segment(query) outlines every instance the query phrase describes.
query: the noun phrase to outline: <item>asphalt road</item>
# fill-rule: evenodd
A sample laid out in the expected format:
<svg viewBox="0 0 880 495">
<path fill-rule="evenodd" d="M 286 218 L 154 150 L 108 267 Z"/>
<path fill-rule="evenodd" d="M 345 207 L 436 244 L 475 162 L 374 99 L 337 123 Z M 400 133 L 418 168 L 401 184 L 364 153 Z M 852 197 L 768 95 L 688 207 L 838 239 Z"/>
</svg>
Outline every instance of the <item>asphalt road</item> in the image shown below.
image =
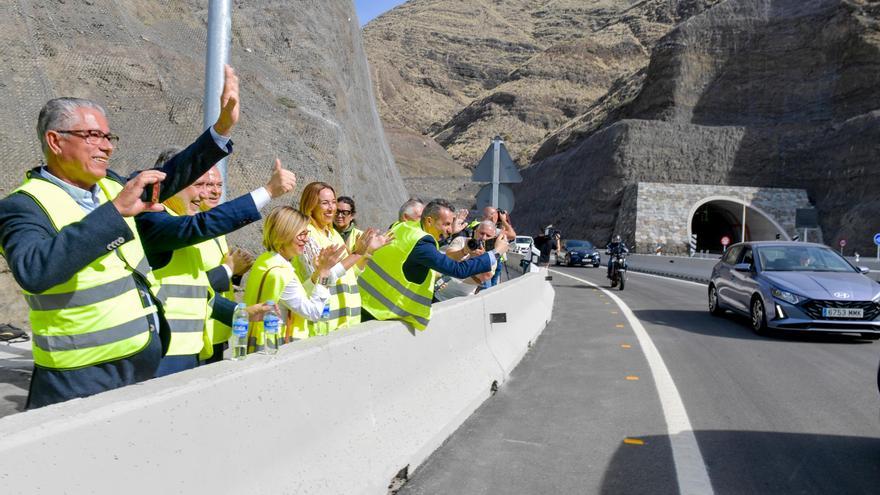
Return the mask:
<svg viewBox="0 0 880 495">
<path fill-rule="evenodd" d="M 880 344 L 848 337 L 803 335 L 768 338 L 754 336 L 743 317 L 711 317 L 706 310 L 704 285 L 631 273 L 625 292 L 613 291 L 631 310 L 650 342 L 642 346 L 624 312 L 610 297 L 595 288 L 557 273 L 553 282 L 557 290 L 553 321 L 507 383 L 414 473 L 401 490 L 401 494 L 680 493 L 680 486 L 695 486 L 687 478 L 681 485 L 674 458 L 706 475 L 711 483 L 693 493 L 878 493 L 880 489 L 880 397 L 876 383 Z M 668 413 L 669 387 L 658 389 L 647 358 L 651 347 L 656 348 L 676 388 L 693 433 L 677 430 L 671 434 L 666 425 L 682 422 Z M 606 287 L 604 269 L 562 268 L 558 270 Z M 673 450 L 684 433 L 696 438 L 697 456 L 676 456 Z"/>
</svg>

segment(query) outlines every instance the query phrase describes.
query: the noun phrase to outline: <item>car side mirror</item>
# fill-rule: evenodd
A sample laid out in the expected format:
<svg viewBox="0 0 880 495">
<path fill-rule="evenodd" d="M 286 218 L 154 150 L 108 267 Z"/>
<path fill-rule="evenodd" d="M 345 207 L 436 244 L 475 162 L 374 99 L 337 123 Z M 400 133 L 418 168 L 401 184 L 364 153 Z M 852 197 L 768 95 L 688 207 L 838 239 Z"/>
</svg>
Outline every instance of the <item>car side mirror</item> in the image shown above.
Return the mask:
<svg viewBox="0 0 880 495">
<path fill-rule="evenodd" d="M 869 273 L 870 272 L 870 268 L 862 266 L 859 266 L 858 269 L 860 273 L 865 274 Z"/>
<path fill-rule="evenodd" d="M 748 263 L 739 263 L 735 265 L 734 266 L 734 270 L 740 272 L 751 272 L 752 270 L 752 265 Z"/>
</svg>

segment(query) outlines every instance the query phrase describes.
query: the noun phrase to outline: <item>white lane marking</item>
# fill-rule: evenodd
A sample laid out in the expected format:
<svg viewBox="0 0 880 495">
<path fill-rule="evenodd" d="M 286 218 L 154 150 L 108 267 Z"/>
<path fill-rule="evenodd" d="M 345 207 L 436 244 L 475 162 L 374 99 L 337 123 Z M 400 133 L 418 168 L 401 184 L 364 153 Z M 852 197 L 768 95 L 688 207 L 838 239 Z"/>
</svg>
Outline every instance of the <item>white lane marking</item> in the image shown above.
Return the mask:
<svg viewBox="0 0 880 495">
<path fill-rule="evenodd" d="M 706 467 L 680 394 L 660 354 L 644 327 L 625 302 L 617 296 L 593 283 L 557 270 L 548 270 L 554 273 L 565 276 L 598 289 L 611 298 L 618 306 L 636 335 L 651 370 L 664 414 L 672 449 L 680 493 L 710 495 L 714 494 Z"/>
<path fill-rule="evenodd" d="M 663 279 L 668 280 L 695 285 L 705 288 L 708 284 L 697 282 L 680 279 L 666 276 L 652 274 L 630 270 L 628 270 L 627 275 L 633 274 L 637 274 L 637 275 Z"/>
</svg>

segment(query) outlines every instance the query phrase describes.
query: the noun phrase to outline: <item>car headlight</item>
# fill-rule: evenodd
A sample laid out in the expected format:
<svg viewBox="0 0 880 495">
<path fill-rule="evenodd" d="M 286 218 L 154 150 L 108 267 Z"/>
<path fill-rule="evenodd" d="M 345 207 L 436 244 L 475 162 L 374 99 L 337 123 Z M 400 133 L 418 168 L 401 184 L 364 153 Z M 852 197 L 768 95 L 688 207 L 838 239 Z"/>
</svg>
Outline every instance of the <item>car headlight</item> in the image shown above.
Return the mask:
<svg viewBox="0 0 880 495">
<path fill-rule="evenodd" d="M 790 292 L 782 290 L 774 287 L 771 291 L 772 296 L 778 299 L 788 302 L 792 304 L 797 304 L 801 299 L 800 297 Z"/>
</svg>

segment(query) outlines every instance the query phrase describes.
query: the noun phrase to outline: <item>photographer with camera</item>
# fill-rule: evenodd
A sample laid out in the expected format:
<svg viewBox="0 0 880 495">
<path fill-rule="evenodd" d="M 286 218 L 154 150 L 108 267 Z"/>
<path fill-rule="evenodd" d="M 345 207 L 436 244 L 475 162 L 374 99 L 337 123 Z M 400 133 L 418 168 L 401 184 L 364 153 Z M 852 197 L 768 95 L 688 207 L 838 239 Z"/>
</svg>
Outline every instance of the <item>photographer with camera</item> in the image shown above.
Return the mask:
<svg viewBox="0 0 880 495">
<path fill-rule="evenodd" d="M 388 245 L 376 251 L 358 281 L 362 302 L 362 321 L 399 319 L 408 323 L 418 330 L 424 330 L 430 321 L 435 285 L 434 272 L 457 278 L 466 278 L 476 274 L 495 271 L 495 253 L 506 253 L 509 244 L 504 236 L 499 237 L 493 250 L 478 256 L 471 254 L 468 260 L 457 262 L 451 259 L 439 250 L 438 241 L 452 233 L 455 208 L 445 200 L 437 199 L 426 205 L 420 222 L 405 222 L 397 224 L 392 230 L 394 238 Z"/>
<path fill-rule="evenodd" d="M 447 256 L 457 261 L 463 261 L 473 257 L 477 257 L 495 248 L 497 233 L 496 225 L 487 219 L 477 224 L 472 237 L 457 237 L 453 239 L 446 251 Z M 489 271 L 463 279 L 458 279 L 447 276 L 439 278 L 435 287 L 435 298 L 439 301 L 444 301 L 456 297 L 471 295 L 475 293 L 478 287 L 492 278 L 493 272 Z"/>
</svg>

